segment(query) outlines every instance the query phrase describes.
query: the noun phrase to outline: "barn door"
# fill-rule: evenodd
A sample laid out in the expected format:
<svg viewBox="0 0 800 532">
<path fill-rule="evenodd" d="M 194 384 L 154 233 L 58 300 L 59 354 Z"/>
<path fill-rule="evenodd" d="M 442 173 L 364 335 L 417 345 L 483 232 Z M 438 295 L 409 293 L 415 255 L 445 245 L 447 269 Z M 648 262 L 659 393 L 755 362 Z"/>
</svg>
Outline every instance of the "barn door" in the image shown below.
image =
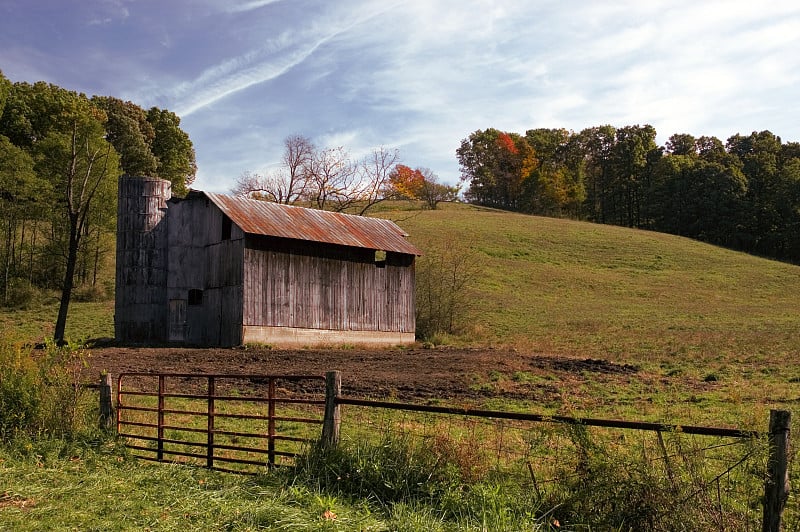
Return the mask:
<svg viewBox="0 0 800 532">
<path fill-rule="evenodd" d="M 186 342 L 188 330 L 187 323 L 187 300 L 183 299 L 174 299 L 169 301 L 169 342 Z"/>
</svg>

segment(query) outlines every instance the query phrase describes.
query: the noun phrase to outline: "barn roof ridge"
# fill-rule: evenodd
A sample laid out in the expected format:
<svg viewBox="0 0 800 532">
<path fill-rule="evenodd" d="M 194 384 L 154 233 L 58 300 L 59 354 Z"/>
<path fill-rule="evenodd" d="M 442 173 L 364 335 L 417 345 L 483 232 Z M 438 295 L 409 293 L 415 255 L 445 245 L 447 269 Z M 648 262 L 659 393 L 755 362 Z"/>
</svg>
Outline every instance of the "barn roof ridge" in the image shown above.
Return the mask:
<svg viewBox="0 0 800 532">
<path fill-rule="evenodd" d="M 224 194 L 195 190 L 191 190 L 186 199 L 201 195 L 209 199 L 246 233 L 333 244 L 416 255 L 422 255 L 421 251 L 407 240 L 408 234 L 393 221 L 386 219 L 361 216 L 280 204 L 266 201 L 242 198 Z"/>
</svg>

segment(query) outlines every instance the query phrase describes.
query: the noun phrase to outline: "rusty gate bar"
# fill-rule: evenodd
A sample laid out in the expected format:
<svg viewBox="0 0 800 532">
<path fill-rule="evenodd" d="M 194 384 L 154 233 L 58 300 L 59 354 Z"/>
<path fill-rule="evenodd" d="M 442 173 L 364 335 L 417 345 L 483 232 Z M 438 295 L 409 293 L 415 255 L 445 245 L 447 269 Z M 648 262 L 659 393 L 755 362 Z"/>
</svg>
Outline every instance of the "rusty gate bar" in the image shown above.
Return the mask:
<svg viewBox="0 0 800 532">
<path fill-rule="evenodd" d="M 134 455 L 142 459 L 163 462 L 167 456 L 202 458 L 206 466 L 217 470 L 242 473 L 247 471 L 221 468 L 219 463 L 233 463 L 272 467 L 277 465 L 277 457 L 296 458 L 296 450 L 280 450 L 275 447 L 277 442 L 311 443 L 319 438 L 307 438 L 302 434 L 294 436 L 278 434 L 278 422 L 323 425 L 323 408 L 319 411 L 320 417 L 297 415 L 279 415 L 275 408 L 280 404 L 310 405 L 324 407 L 324 387 L 325 377 L 320 375 L 286 375 L 202 374 L 130 372 L 118 375 L 116 395 L 117 436 L 127 438 L 126 447 L 154 455 Z M 268 385 L 268 396 L 217 395 L 219 381 L 223 379 Z M 313 393 L 320 398 L 277 397 L 277 383 L 281 381 L 300 381 L 305 380 L 324 384 Z M 207 384 L 205 394 L 169 392 L 167 380 L 172 378 L 205 379 Z M 267 421 L 267 432 L 218 429 L 217 421 L 221 418 Z M 267 403 L 268 415 L 259 414 L 218 412 L 218 404 L 222 401 L 236 403 Z M 158 392 L 125 389 L 124 379 L 130 377 L 157 378 Z M 171 414 L 206 417 L 205 428 L 168 424 L 166 416 Z M 167 398 L 182 398 L 207 402 L 204 409 L 190 408 L 183 410 L 166 407 Z M 267 448 L 221 442 L 216 439 L 216 435 L 248 438 L 261 441 L 266 440 Z M 155 414 L 158 421 L 127 420 L 123 418 L 123 410 Z M 180 435 L 166 438 L 166 431 L 206 434 L 205 442 L 182 439 Z M 241 458 L 235 455 L 221 456 L 214 454 L 216 450 L 265 455 L 266 461 Z M 152 397 L 157 399 L 156 407 L 126 402 L 129 396 Z M 155 436 L 139 431 L 125 431 L 126 426 L 157 430 Z M 195 450 L 175 448 L 175 445 L 205 448 L 202 455 Z"/>
<path fill-rule="evenodd" d="M 215 412 L 215 381 L 213 376 L 209 376 L 207 382 L 208 407 L 207 428 L 207 466 L 209 469 L 213 468 L 214 458 L 214 438 L 215 422 L 214 418 Z"/>
<path fill-rule="evenodd" d="M 270 467 L 275 465 L 275 431 L 276 427 L 275 412 L 275 380 L 270 377 L 268 387 L 268 396 L 269 400 L 268 405 L 268 448 L 269 452 L 268 457 Z"/>
<path fill-rule="evenodd" d="M 164 375 L 159 375 L 158 384 L 158 395 L 157 434 L 158 441 L 157 442 L 157 457 L 158 461 L 163 461 L 164 439 L 164 416 L 165 400 L 164 395 L 166 392 L 166 384 Z"/>
</svg>

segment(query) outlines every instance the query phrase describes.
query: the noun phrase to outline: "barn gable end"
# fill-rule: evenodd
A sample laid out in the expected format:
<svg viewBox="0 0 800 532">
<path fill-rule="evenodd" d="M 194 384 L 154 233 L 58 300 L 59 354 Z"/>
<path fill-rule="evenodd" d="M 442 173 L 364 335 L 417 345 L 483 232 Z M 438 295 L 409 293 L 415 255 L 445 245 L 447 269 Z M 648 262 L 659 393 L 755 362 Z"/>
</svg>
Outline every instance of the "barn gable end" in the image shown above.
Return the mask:
<svg viewBox="0 0 800 532">
<path fill-rule="evenodd" d="M 170 341 L 200 345 L 216 345 L 229 346 L 242 344 L 241 327 L 243 276 L 243 260 L 244 234 L 237 228 L 232 227 L 227 235 L 223 238 L 224 213 L 209 200 L 200 197 L 194 200 L 174 200 L 169 203 L 168 224 L 169 243 L 167 292 L 170 306 Z"/>
</svg>

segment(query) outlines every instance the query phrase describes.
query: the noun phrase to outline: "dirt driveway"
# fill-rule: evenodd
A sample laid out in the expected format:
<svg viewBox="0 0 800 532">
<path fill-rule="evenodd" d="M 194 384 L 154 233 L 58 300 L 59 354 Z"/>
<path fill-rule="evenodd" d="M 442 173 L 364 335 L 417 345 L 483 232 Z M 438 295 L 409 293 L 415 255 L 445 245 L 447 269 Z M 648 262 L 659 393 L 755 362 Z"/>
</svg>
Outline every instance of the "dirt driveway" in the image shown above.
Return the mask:
<svg viewBox="0 0 800 532">
<path fill-rule="evenodd" d="M 352 396 L 395 399 L 406 401 L 438 399 L 452 401 L 502 397 L 547 402 L 558 401 L 560 387 L 564 385 L 564 377 L 587 372 L 622 375 L 636 373 L 639 368 L 591 359 L 567 359 L 501 349 L 423 348 L 399 349 L 282 350 L 250 348 L 219 349 L 127 347 L 105 347 L 88 350 L 89 372 L 109 371 L 113 376 L 123 372 L 148 372 L 240 374 L 302 374 L 321 375 L 330 370 L 342 371 L 343 394 Z"/>
</svg>

